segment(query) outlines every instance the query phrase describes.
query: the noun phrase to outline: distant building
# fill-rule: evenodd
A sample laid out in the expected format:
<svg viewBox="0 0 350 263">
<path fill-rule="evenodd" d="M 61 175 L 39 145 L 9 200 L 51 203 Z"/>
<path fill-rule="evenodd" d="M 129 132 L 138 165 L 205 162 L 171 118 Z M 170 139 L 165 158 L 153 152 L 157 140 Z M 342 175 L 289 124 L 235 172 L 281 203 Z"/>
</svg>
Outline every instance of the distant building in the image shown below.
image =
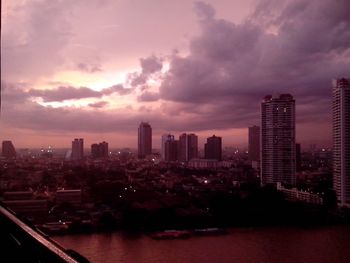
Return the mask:
<svg viewBox="0 0 350 263">
<path fill-rule="evenodd" d="M 185 162 L 187 162 L 194 158 L 198 158 L 198 137 L 194 134 L 189 134 L 183 133 L 179 138 L 179 160 Z"/>
<path fill-rule="evenodd" d="M 142 158 L 144 158 L 152 153 L 152 129 L 149 123 L 143 122 L 141 122 L 138 129 L 138 158 L 144 159 Z"/>
<path fill-rule="evenodd" d="M 301 146 L 300 144 L 296 144 L 296 171 L 299 172 L 301 171 L 302 164 L 301 157 Z"/>
<path fill-rule="evenodd" d="M 207 138 L 207 141 L 205 145 L 205 159 L 214 159 L 220 161 L 221 161 L 222 157 L 222 138 L 214 135 L 211 137 Z"/>
<path fill-rule="evenodd" d="M 163 136 L 162 134 L 161 143 L 161 156 L 162 160 L 165 160 L 165 143 L 168 141 L 173 141 L 175 140 L 175 136 L 170 134 L 164 134 Z"/>
<path fill-rule="evenodd" d="M 350 79 L 341 78 L 333 81 L 333 101 L 332 105 L 333 117 L 333 187 L 336 192 L 337 199 L 339 206 L 346 206 L 350 207 Z"/>
<path fill-rule="evenodd" d="M 2 144 L 2 156 L 6 158 L 15 158 L 16 156 L 16 151 L 14 145 L 13 146 L 12 141 L 3 141 Z"/>
<path fill-rule="evenodd" d="M 177 161 L 178 159 L 179 141 L 177 140 L 169 140 L 165 142 L 164 148 L 164 161 L 170 162 Z"/>
<path fill-rule="evenodd" d="M 108 143 L 104 141 L 103 142 L 94 144 L 91 145 L 91 154 L 93 158 L 108 158 L 109 154 L 108 147 Z"/>
<path fill-rule="evenodd" d="M 302 202 L 315 204 L 322 205 L 323 203 L 323 198 L 321 197 L 317 194 L 305 191 L 300 191 L 296 188 L 295 187 L 291 189 L 284 188 L 281 184 L 282 183 L 277 183 L 277 190 L 283 193 L 287 201 L 297 201 Z"/>
<path fill-rule="evenodd" d="M 38 200 L 34 199 L 33 192 L 29 191 L 7 191 L 9 192 L 4 192 L 3 196 L 4 200 L 3 203 L 9 208 L 15 212 L 29 218 L 34 218 L 38 220 L 42 220 L 47 215 L 48 209 L 48 204 L 47 200 Z"/>
<path fill-rule="evenodd" d="M 281 183 L 287 185 L 296 185 L 296 177 L 295 172 L 296 168 L 295 143 L 295 101 L 292 95 L 288 94 L 282 94 L 273 96 L 269 95 L 265 97 L 261 105 L 261 154 L 260 158 L 261 164 L 261 184 L 272 184 Z"/>
<path fill-rule="evenodd" d="M 217 160 L 213 159 L 191 159 L 188 163 L 188 167 L 190 167 L 198 169 L 216 169 L 220 167 L 221 167 L 221 163 Z"/>
<path fill-rule="evenodd" d="M 80 189 L 75 189 L 73 190 L 60 190 L 56 191 L 56 204 L 60 205 L 58 204 L 68 203 L 72 205 L 77 207 L 81 205 L 82 201 L 82 193 Z"/>
<path fill-rule="evenodd" d="M 254 163 L 255 167 L 257 163 L 258 165 L 260 158 L 260 127 L 255 125 L 253 126 L 248 128 L 248 161 L 253 165 Z"/>
<path fill-rule="evenodd" d="M 84 140 L 82 138 L 78 139 L 77 138 L 72 141 L 72 148 L 71 159 L 74 160 L 82 160 L 84 156 Z"/>
</svg>

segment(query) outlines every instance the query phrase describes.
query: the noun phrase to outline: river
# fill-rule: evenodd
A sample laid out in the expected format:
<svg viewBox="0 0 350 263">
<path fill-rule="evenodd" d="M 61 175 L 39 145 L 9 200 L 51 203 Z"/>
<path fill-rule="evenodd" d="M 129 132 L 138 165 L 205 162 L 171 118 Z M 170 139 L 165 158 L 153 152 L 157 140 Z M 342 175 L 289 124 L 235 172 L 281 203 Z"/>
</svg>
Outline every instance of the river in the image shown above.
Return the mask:
<svg viewBox="0 0 350 263">
<path fill-rule="evenodd" d="M 142 263 L 165 262 L 218 263 L 235 262 L 260 263 L 267 262 L 272 263 L 281 262 L 285 263 L 310 262 L 324 263 L 350 262 L 350 226 L 331 226 L 333 227 L 303 228 L 245 228 L 231 229 L 227 235 L 193 237 L 183 240 L 155 240 L 145 235 L 137 236 L 127 236 L 120 233 L 103 233 L 75 235 L 56 236 L 52 238 L 65 247 L 73 249 L 85 256 L 92 262 L 100 262 L 109 263 L 122 262 L 126 263 L 131 262 Z"/>
</svg>

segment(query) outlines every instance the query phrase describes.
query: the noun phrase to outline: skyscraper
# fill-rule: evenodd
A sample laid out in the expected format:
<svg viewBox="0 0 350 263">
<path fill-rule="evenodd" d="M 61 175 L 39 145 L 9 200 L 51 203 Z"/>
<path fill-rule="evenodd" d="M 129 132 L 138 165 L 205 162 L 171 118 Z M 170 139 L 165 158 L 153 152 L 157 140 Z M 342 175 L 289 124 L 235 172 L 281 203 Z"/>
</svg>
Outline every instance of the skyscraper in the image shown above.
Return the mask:
<svg viewBox="0 0 350 263">
<path fill-rule="evenodd" d="M 301 153 L 301 145 L 298 143 L 296 143 L 296 171 L 299 172 L 301 171 L 302 164 Z"/>
<path fill-rule="evenodd" d="M 189 134 L 183 133 L 179 138 L 179 160 L 185 162 L 198 157 L 198 137 L 194 134 Z"/>
<path fill-rule="evenodd" d="M 166 162 L 170 162 L 177 161 L 178 159 L 178 155 L 179 141 L 177 140 L 169 140 L 165 142 L 165 148 L 164 159 Z"/>
<path fill-rule="evenodd" d="M 215 159 L 220 161 L 222 158 L 222 138 L 214 135 L 211 137 L 207 138 L 207 143 L 205 143 L 205 158 L 208 159 Z"/>
<path fill-rule="evenodd" d="M 98 144 L 92 144 L 91 147 L 91 154 L 93 158 L 107 158 L 109 153 L 108 150 L 108 143 L 104 141 Z"/>
<path fill-rule="evenodd" d="M 141 122 L 138 129 L 138 157 L 140 158 L 144 158 L 152 153 L 152 129 L 149 123 L 143 122 Z"/>
<path fill-rule="evenodd" d="M 162 160 L 165 160 L 165 143 L 168 141 L 174 141 L 175 139 L 174 135 L 168 134 L 164 134 L 163 136 L 162 134 L 161 147 L 161 156 Z"/>
<path fill-rule="evenodd" d="M 6 158 L 15 158 L 16 156 L 16 151 L 13 144 L 12 145 L 12 141 L 3 141 L 2 144 L 2 156 Z"/>
<path fill-rule="evenodd" d="M 333 117 L 333 187 L 336 192 L 337 200 L 339 206 L 346 206 L 350 207 L 350 79 L 341 78 L 333 81 L 333 101 L 332 105 Z"/>
<path fill-rule="evenodd" d="M 253 126 L 248 128 L 248 159 L 251 164 L 256 163 L 258 163 L 260 159 L 260 127 L 255 125 Z"/>
<path fill-rule="evenodd" d="M 275 184 L 279 182 L 286 185 L 295 185 L 296 181 L 295 172 L 296 168 L 295 143 L 295 101 L 292 95 L 288 94 L 280 94 L 282 95 L 265 96 L 261 105 L 261 154 L 260 158 L 261 162 L 261 184 Z"/>
<path fill-rule="evenodd" d="M 77 138 L 72 141 L 72 150 L 71 159 L 74 160 L 82 160 L 84 156 L 84 141 L 81 137 L 80 139 Z"/>
</svg>

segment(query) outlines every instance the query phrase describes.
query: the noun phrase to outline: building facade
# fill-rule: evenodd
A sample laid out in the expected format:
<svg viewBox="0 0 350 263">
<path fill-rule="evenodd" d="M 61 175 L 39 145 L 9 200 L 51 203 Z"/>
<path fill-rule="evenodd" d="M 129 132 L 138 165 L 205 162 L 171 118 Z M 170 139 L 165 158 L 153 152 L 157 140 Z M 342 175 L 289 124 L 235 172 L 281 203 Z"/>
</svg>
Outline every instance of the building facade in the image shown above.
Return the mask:
<svg viewBox="0 0 350 263">
<path fill-rule="evenodd" d="M 261 105 L 261 153 L 260 157 L 261 179 L 261 184 L 274 184 L 281 183 L 284 185 L 289 185 L 294 186 L 296 182 L 296 165 L 295 142 L 295 101 L 292 95 L 288 94 L 280 94 L 282 95 L 265 96 Z"/>
<path fill-rule="evenodd" d="M 149 123 L 145 122 L 141 122 L 138 129 L 138 158 L 144 159 L 142 158 L 144 158 L 152 153 L 152 129 Z"/>
<path fill-rule="evenodd" d="M 77 138 L 72 141 L 72 150 L 71 159 L 74 160 L 82 160 L 84 156 L 84 141 L 81 137 L 80 139 Z"/>
<path fill-rule="evenodd" d="M 198 158 L 198 139 L 197 135 L 193 134 L 189 134 L 183 133 L 183 134 L 179 136 L 179 160 L 183 162 L 187 162 L 194 158 Z"/>
<path fill-rule="evenodd" d="M 165 142 L 165 146 L 164 161 L 169 162 L 173 162 L 178 160 L 178 155 L 179 141 L 177 140 L 169 140 Z"/>
<path fill-rule="evenodd" d="M 340 206 L 346 206 L 350 207 L 350 79 L 341 78 L 333 81 L 333 99 L 332 103 L 333 121 L 333 187 L 336 193 L 338 204 Z"/>
<path fill-rule="evenodd" d="M 3 141 L 2 144 L 2 156 L 6 158 L 15 158 L 16 156 L 16 151 L 14 146 L 12 142 L 13 141 Z"/>
<path fill-rule="evenodd" d="M 251 163 L 249 164 L 258 163 L 260 159 L 260 127 L 255 125 L 253 126 L 248 128 L 248 161 Z"/>
<path fill-rule="evenodd" d="M 108 145 L 108 143 L 104 141 L 103 142 L 94 144 L 91 145 L 91 154 L 93 158 L 108 158 L 109 154 Z"/>
<path fill-rule="evenodd" d="M 170 134 L 163 134 L 161 138 L 161 156 L 162 160 L 165 160 L 165 143 L 168 141 L 173 141 L 175 140 L 175 136 Z"/>
<path fill-rule="evenodd" d="M 222 160 L 222 138 L 214 135 L 211 137 L 207 138 L 207 142 L 205 144 L 205 159 L 214 159 L 220 161 Z"/>
</svg>

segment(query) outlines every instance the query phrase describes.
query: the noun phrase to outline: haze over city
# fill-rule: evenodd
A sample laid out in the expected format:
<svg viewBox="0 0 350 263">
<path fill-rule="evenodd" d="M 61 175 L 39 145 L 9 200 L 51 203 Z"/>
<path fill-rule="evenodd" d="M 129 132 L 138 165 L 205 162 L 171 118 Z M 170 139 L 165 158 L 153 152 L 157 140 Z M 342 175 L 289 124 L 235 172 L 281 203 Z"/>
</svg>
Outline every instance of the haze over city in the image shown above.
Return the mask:
<svg viewBox="0 0 350 263">
<path fill-rule="evenodd" d="M 248 1 L 124 1 L 3 1 L 2 12 L 2 87 L 1 140 L 12 140 L 17 147 L 40 147 L 50 145 L 57 147 L 70 147 L 72 138 L 83 137 L 87 142 L 107 140 L 112 147 L 136 147 L 137 126 L 142 121 L 149 121 L 153 127 L 154 147 L 159 147 L 161 133 L 196 132 L 202 141 L 213 134 L 222 136 L 224 145 L 247 146 L 247 127 L 259 123 L 261 99 L 268 93 L 291 93 L 296 101 L 296 127 L 297 141 L 305 145 L 313 143 L 323 146 L 331 146 L 331 79 L 348 76 L 350 67 L 349 0 L 295 1 L 252 0 Z"/>
</svg>

